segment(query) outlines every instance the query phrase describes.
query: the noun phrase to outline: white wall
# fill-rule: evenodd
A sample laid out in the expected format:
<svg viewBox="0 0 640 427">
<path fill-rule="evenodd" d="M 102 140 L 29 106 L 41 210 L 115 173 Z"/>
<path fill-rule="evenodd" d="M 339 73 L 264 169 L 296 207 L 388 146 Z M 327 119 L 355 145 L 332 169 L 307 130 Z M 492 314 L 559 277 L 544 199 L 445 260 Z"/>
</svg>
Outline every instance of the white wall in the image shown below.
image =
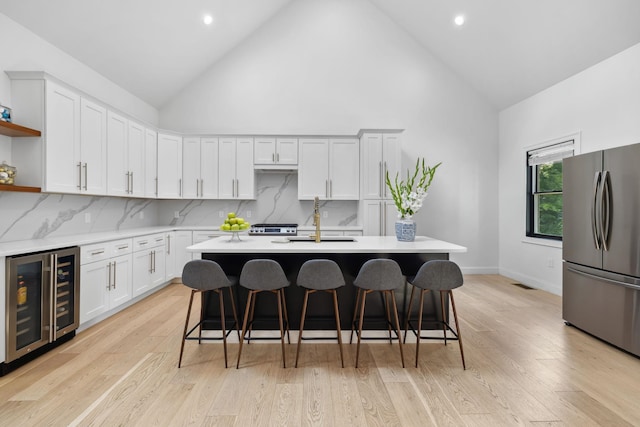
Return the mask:
<svg viewBox="0 0 640 427">
<path fill-rule="evenodd" d="M 499 207 L 500 217 L 500 273 L 532 286 L 561 294 L 562 273 L 562 254 L 560 249 L 523 242 L 525 231 L 525 182 L 526 176 L 525 147 L 537 144 L 573 133 L 580 132 L 582 153 L 640 142 L 640 53 L 640 43 L 500 113 Z M 554 267 L 547 267 L 550 259 Z"/>
<path fill-rule="evenodd" d="M 428 163 L 442 162 L 422 211 L 416 217 L 420 233 L 467 246 L 470 252 L 454 257 L 469 272 L 497 272 L 497 113 L 483 100 L 405 32 L 366 0 L 303 0 L 293 2 L 259 30 L 190 85 L 160 112 L 161 127 L 190 133 L 241 133 L 354 134 L 361 128 L 403 128 L 403 167 L 413 167 L 416 157 L 426 157 Z"/>
</svg>

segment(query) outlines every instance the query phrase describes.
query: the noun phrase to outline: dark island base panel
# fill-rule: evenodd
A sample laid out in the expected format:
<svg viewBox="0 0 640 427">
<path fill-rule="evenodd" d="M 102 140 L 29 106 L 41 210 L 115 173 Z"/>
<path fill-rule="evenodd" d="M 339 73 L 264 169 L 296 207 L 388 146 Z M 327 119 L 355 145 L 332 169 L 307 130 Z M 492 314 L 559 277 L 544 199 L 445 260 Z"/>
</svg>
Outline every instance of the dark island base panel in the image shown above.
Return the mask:
<svg viewBox="0 0 640 427">
<path fill-rule="evenodd" d="M 202 258 L 217 261 L 226 274 L 239 277 L 244 264 L 251 259 L 266 258 L 279 262 L 291 284 L 285 291 L 290 330 L 299 329 L 304 295 L 304 289 L 296 285 L 297 274 L 302 264 L 309 259 L 330 259 L 337 262 L 345 277 L 346 285 L 337 291 L 341 325 L 342 330 L 350 330 L 354 311 L 357 288 L 352 284 L 363 264 L 368 260 L 374 258 L 389 258 L 397 261 L 406 277 L 414 276 L 425 261 L 437 259 L 448 259 L 448 253 L 390 254 L 369 254 L 363 253 L 341 254 L 330 253 L 282 254 L 223 254 L 203 253 Z M 335 325 L 332 295 L 325 292 L 316 292 L 309 297 L 305 330 L 335 330 Z M 275 294 L 265 292 L 258 295 L 253 330 L 278 330 L 277 303 Z M 375 330 L 386 330 L 384 303 L 381 294 L 373 293 L 366 297 L 364 329 Z M 428 292 L 425 296 L 424 318 L 433 322 L 423 322 L 423 330 L 436 330 L 442 327 L 434 321 L 442 319 L 439 293 Z M 205 315 L 208 320 L 202 329 L 219 329 L 219 303 L 217 295 L 210 293 L 205 296 Z M 411 286 L 406 284 L 395 291 L 401 329 L 403 328 L 408 308 Z M 241 328 L 249 290 L 237 285 L 235 295 L 239 310 L 238 315 Z M 228 325 L 232 324 L 231 307 L 227 292 L 225 292 L 225 313 Z M 418 316 L 418 292 L 412 308 L 412 319 Z M 445 308 L 448 317 L 448 298 Z"/>
</svg>

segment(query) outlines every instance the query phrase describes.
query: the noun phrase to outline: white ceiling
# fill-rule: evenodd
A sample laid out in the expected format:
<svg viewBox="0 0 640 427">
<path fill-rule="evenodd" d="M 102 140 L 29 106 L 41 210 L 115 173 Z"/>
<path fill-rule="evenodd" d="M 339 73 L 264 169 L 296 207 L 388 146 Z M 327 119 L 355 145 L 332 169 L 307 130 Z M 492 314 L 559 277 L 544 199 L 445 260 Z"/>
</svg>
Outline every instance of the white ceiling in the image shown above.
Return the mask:
<svg viewBox="0 0 640 427">
<path fill-rule="evenodd" d="M 480 93 L 498 109 L 507 107 L 640 42 L 640 0 L 368 0 L 403 28 L 422 45 Z M 174 1 L 164 0 L 0 0 L 0 12 L 29 29 L 155 107 L 160 108 L 184 87 L 279 12 L 288 2 L 305 0 L 203 0 Z M 452 18 L 462 12 L 468 20 L 464 27 L 454 27 Z M 201 21 L 205 11 L 214 15 L 214 24 L 208 28 Z"/>
</svg>

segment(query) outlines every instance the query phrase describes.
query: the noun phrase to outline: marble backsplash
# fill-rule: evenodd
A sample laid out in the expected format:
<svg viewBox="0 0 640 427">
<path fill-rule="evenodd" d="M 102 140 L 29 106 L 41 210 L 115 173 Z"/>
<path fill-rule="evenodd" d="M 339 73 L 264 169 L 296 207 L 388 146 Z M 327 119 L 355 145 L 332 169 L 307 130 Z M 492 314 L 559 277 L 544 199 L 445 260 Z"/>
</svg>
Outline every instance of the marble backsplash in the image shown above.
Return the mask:
<svg viewBox="0 0 640 427">
<path fill-rule="evenodd" d="M 312 225 L 313 202 L 297 200 L 297 172 L 261 172 L 256 174 L 256 200 L 158 200 L 76 195 L 19 193 L 15 192 L 0 192 L 0 242 L 5 242 L 99 232 L 112 231 L 151 226 L 192 226 L 217 228 L 222 222 L 221 211 L 223 216 L 232 211 L 245 218 L 252 223 L 296 223 L 300 225 Z M 323 226 L 357 226 L 358 201 L 320 201 L 320 209 L 323 214 L 322 222 Z"/>
</svg>

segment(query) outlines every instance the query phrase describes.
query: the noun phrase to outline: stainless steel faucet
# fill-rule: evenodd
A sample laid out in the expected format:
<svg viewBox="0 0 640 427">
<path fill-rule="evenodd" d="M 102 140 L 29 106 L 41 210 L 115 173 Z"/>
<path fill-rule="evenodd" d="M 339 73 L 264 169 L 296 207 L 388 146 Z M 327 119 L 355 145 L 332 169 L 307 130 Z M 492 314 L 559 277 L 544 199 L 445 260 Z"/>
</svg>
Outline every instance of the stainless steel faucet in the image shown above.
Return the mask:
<svg viewBox="0 0 640 427">
<path fill-rule="evenodd" d="M 310 236 L 311 237 L 315 238 L 316 243 L 321 243 L 320 221 L 319 202 L 319 198 L 316 196 L 314 199 L 314 205 L 313 224 L 316 228 L 315 229 L 315 234 Z"/>
</svg>

